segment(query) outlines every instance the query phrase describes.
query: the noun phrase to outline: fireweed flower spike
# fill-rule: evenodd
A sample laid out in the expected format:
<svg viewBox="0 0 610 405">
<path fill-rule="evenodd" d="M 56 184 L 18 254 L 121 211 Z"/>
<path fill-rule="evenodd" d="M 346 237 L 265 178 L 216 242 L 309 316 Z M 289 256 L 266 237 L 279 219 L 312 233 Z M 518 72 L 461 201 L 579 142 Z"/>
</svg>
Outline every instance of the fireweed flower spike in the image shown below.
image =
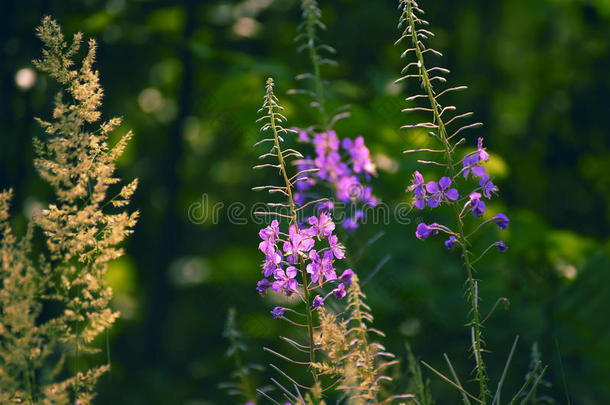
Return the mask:
<svg viewBox="0 0 610 405">
<path fill-rule="evenodd" d="M 353 141 L 347 137 L 341 141 L 334 130 L 329 130 L 321 133 L 312 133 L 312 137 L 306 136 L 299 137 L 302 142 L 311 144 L 315 151 L 315 157 L 303 159 L 296 162 L 297 169 L 311 171 L 308 177 L 296 184 L 295 201 L 302 206 L 306 198 L 308 191 L 318 184 L 325 185 L 334 191 L 336 199 L 347 204 L 356 204 L 375 207 L 378 203 L 378 199 L 372 194 L 372 188 L 364 183 L 372 175 L 377 176 L 376 168 L 370 157 L 370 152 L 364 143 L 364 138 L 360 136 Z M 342 223 L 343 227 L 349 230 L 356 229 L 364 216 L 362 210 L 356 210 L 362 215 L 354 215 Z M 306 132 L 301 129 L 299 133 Z"/>
<path fill-rule="evenodd" d="M 340 224 L 350 232 L 358 228 L 364 217 L 364 212 L 361 208 L 365 206 L 376 206 L 379 200 L 373 195 L 371 187 L 366 184 L 371 176 L 377 176 L 376 167 L 370 156 L 370 152 L 363 137 L 359 136 L 354 139 L 346 138 L 341 139 L 333 128 L 334 123 L 340 119 L 348 117 L 349 113 L 342 108 L 330 113 L 326 109 L 325 89 L 321 69 L 323 65 L 333 65 L 337 63 L 331 58 L 335 51 L 331 46 L 319 42 L 319 31 L 326 28 L 321 19 L 321 13 L 316 0 L 301 0 L 303 22 L 299 28 L 299 33 L 295 39 L 298 46 L 298 52 L 307 52 L 311 63 L 312 71 L 299 75 L 295 78 L 302 83 L 302 88 L 288 91 L 293 94 L 302 94 L 311 98 L 310 105 L 319 113 L 320 119 L 317 125 L 313 125 L 305 129 L 297 129 L 299 142 L 308 144 L 315 153 L 295 162 L 299 170 L 312 170 L 304 180 L 296 184 L 294 199 L 298 205 L 304 204 L 308 196 L 313 194 L 315 185 L 332 189 L 336 199 L 347 204 L 354 204 L 358 207 L 357 215 L 350 216 Z"/>
<path fill-rule="evenodd" d="M 264 121 L 262 131 L 269 134 L 256 144 L 271 144 L 271 149 L 260 157 L 264 159 L 273 159 L 275 163 L 266 163 L 255 166 L 255 168 L 273 168 L 278 170 L 284 185 L 255 187 L 254 190 L 267 190 L 273 195 L 281 194 L 286 200 L 282 203 L 268 203 L 269 211 L 256 213 L 266 217 L 275 216 L 271 223 L 259 231 L 261 240 L 258 247 L 264 256 L 262 271 L 263 278 L 258 282 L 256 288 L 259 293 L 264 294 L 271 290 L 290 296 L 294 294 L 304 303 L 309 337 L 309 343 L 298 347 L 308 347 L 309 364 L 314 364 L 316 347 L 314 339 L 314 310 L 321 307 L 325 299 L 331 294 L 339 300 L 346 295 L 345 286 L 351 282 L 353 272 L 345 270 L 341 275 L 342 279 L 338 280 L 336 269 L 336 261 L 345 258 L 344 248 L 334 233 L 335 225 L 329 210 L 321 210 L 318 215 L 309 216 L 304 224 L 297 221 L 299 212 L 306 206 L 297 206 L 294 192 L 298 184 L 304 183 L 300 180 L 310 174 L 309 169 L 305 168 L 292 176 L 287 175 L 287 171 L 295 159 L 304 159 L 296 149 L 282 149 L 283 138 L 296 131 L 284 128 L 281 124 L 287 120 L 281 113 L 282 108 L 273 92 L 274 84 L 272 79 L 268 79 L 260 120 Z M 276 306 L 271 313 L 275 319 L 283 318 L 286 308 Z M 315 387 L 318 383 L 318 374 L 312 369 Z M 334 144 L 339 142 L 330 140 Z"/>
<path fill-rule="evenodd" d="M 479 385 L 478 402 L 485 405 L 489 395 L 486 366 L 483 357 L 482 319 L 479 312 L 478 285 L 474 278 L 473 264 L 481 258 L 472 261 L 469 238 L 485 225 L 493 222 L 504 230 L 510 221 L 503 213 L 489 220 L 482 220 L 469 234 L 465 229 L 465 217 L 471 213 L 474 218 L 483 218 L 486 207 L 483 198 L 490 200 L 498 193 L 498 189 L 484 168 L 490 157 L 481 138 L 477 139 L 476 150 L 461 156 L 457 156 L 456 147 L 467 140 L 463 138 L 454 139 L 465 130 L 483 125 L 479 123 L 453 126 L 472 115 L 454 113 L 455 107 L 441 105 L 445 94 L 466 88 L 464 86 L 447 88 L 443 90 L 436 89 L 432 83 L 445 83 L 448 70 L 440 67 L 428 67 L 429 58 L 440 54 L 425 43 L 433 34 L 425 28 L 429 24 L 423 18 L 423 13 L 415 0 L 399 0 L 402 11 L 399 27 L 403 30 L 399 41 L 407 41 L 407 50 L 400 56 L 411 58 L 397 81 L 415 78 L 423 91 L 406 99 L 411 103 L 421 103 L 402 111 L 428 111 L 432 114 L 428 121 L 402 127 L 408 129 L 412 128 L 425 129 L 438 143 L 435 149 L 410 150 L 405 153 L 425 153 L 443 157 L 435 160 L 419 160 L 419 162 L 445 168 L 438 181 L 425 181 L 421 173 L 415 170 L 412 182 L 408 189 L 412 194 L 412 205 L 419 209 L 449 206 L 455 214 L 455 221 L 451 228 L 438 224 L 418 224 L 415 237 L 423 240 L 441 231 L 450 235 L 444 243 L 448 249 L 460 248 L 467 274 L 467 292 L 472 315 L 472 347 L 475 363 L 475 378 Z M 483 254 L 495 246 L 503 253 L 507 248 L 503 241 L 491 245 Z M 464 203 L 459 196 L 467 196 Z"/>
</svg>

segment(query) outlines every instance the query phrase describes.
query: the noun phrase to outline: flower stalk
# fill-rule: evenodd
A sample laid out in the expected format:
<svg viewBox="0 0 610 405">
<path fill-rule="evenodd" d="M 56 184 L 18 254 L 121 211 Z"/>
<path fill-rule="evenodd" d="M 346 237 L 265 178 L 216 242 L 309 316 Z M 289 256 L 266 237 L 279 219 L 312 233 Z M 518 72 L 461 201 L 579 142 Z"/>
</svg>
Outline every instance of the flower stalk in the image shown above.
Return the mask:
<svg viewBox="0 0 610 405">
<path fill-rule="evenodd" d="M 451 206 L 455 219 L 455 230 L 436 223 L 428 225 L 422 223 L 417 226 L 416 236 L 420 239 L 425 239 L 440 232 L 450 235 L 444 246 L 451 250 L 458 244 L 466 274 L 466 288 L 472 318 L 470 322 L 472 341 L 472 349 L 475 361 L 475 379 L 479 386 L 478 400 L 485 405 L 489 395 L 487 369 L 482 355 L 484 350 L 483 328 L 479 305 L 478 283 L 475 277 L 474 263 L 480 259 L 491 247 L 497 246 L 501 253 L 507 249 L 502 241 L 495 242 L 475 261 L 471 261 L 470 238 L 481 228 L 488 223 L 495 223 L 503 230 L 508 224 L 508 219 L 503 213 L 481 223 L 471 232 L 466 231 L 464 221 L 465 215 L 469 210 L 477 219 L 484 214 L 485 206 L 483 197 L 489 199 L 499 191 L 481 165 L 489 160 L 489 155 L 483 147 L 482 138 L 479 138 L 476 152 L 467 154 L 460 162 L 453 157 L 457 146 L 466 141 L 464 137 L 452 143 L 452 139 L 464 130 L 482 125 L 478 123 L 462 126 L 450 135 L 447 130 L 448 126 L 458 120 L 470 117 L 472 113 L 454 114 L 455 106 L 442 107 L 438 99 L 448 92 L 462 90 L 464 86 L 448 88 L 437 94 L 434 89 L 433 80 L 443 83 L 447 81 L 442 75 L 450 72 L 446 69 L 439 67 L 427 67 L 424 54 L 441 55 L 439 51 L 426 47 L 423 41 L 434 34 L 423 28 L 428 23 L 416 15 L 424 13 L 414 0 L 401 0 L 403 11 L 400 22 L 405 25 L 403 34 L 399 40 L 407 40 L 410 46 L 401 56 L 413 53 L 416 61 L 407 64 L 399 81 L 413 77 L 419 81 L 424 93 L 407 98 L 407 102 L 424 99 L 429 106 L 408 108 L 402 110 L 409 112 L 413 111 L 431 113 L 431 121 L 402 127 L 409 129 L 414 128 L 430 130 L 429 134 L 440 142 L 441 148 L 427 148 L 406 151 L 405 153 L 439 153 L 445 158 L 440 161 L 432 160 L 418 160 L 419 163 L 443 168 L 449 177 L 444 176 L 438 182 L 432 181 L 426 183 L 421 173 L 415 171 L 409 191 L 414 191 L 413 205 L 421 210 L 427 206 L 433 209 L 443 204 Z M 460 176 L 480 179 L 478 188 L 469 194 L 469 198 L 460 198 L 458 189 L 453 187 Z M 447 119 L 445 116 L 455 114 Z"/>
<path fill-rule="evenodd" d="M 284 181 L 286 193 L 289 204 L 290 225 L 294 227 L 297 233 L 299 233 L 299 228 L 297 218 L 297 211 L 292 192 L 293 183 L 290 180 L 286 170 L 286 166 L 278 132 L 278 128 L 276 124 L 279 105 L 273 91 L 274 83 L 272 78 L 268 78 L 266 88 L 265 103 L 267 110 L 270 126 L 273 135 L 273 139 L 279 167 Z M 314 331 L 312 308 L 307 278 L 305 259 L 299 255 L 299 268 L 303 281 L 303 297 L 305 302 L 308 334 L 310 343 L 308 348 L 310 365 L 315 363 L 315 358 Z M 311 370 L 314 382 L 314 386 L 318 386 L 318 377 L 313 367 Z"/>
</svg>

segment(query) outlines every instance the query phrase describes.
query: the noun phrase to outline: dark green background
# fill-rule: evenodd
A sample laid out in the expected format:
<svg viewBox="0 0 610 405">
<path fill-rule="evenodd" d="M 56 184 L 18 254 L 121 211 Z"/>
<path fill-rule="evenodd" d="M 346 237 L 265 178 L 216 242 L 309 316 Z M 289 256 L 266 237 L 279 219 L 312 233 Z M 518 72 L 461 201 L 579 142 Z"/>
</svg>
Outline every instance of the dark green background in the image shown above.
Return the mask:
<svg viewBox="0 0 610 405">
<path fill-rule="evenodd" d="M 217 386 L 234 368 L 224 355 L 228 343 L 221 336 L 228 308 L 234 306 L 248 345 L 247 361 L 265 364 L 272 360 L 261 346 L 285 349 L 277 340 L 285 325 L 271 320 L 272 301 L 259 297 L 253 287 L 259 276 L 256 223 L 229 223 L 229 205 L 239 201 L 248 207 L 266 197 L 249 189 L 270 179 L 249 169 L 259 153 L 251 147 L 259 135 L 255 122 L 266 76 L 276 77 L 278 94 L 292 124 L 307 126 L 318 119 L 303 99 L 285 94 L 294 84 L 294 76 L 309 69 L 308 59 L 296 53 L 292 40 L 301 14 L 295 0 L 196 1 L 74 0 L 6 1 L 0 3 L 0 187 L 14 187 L 16 226 L 22 230 L 27 212 L 53 195 L 32 169 L 32 138 L 42 134 L 33 116 L 49 117 L 55 87 L 39 74 L 34 87 L 26 92 L 15 85 L 15 73 L 41 53 L 33 31 L 43 15 L 52 14 L 69 35 L 79 30 L 100 40 L 98 67 L 105 92 L 104 116 L 124 116 L 122 130 L 133 129 L 136 135 L 119 166 L 123 179 L 140 178 L 134 205 L 143 212 L 135 233 L 126 245 L 127 255 L 110 267 L 109 280 L 115 291 L 115 305 L 125 315 L 110 332 L 113 376 L 100 382 L 100 404 L 234 404 Z M 505 255 L 492 254 L 479 265 L 484 313 L 501 297 L 510 298 L 510 311 L 499 310 L 486 324 L 490 376 L 498 377 L 515 334 L 521 337 L 507 387 L 514 389 L 526 373 L 532 342 L 539 342 L 551 387 L 540 391 L 566 404 L 559 359 L 563 360 L 568 390 L 573 404 L 610 404 L 610 174 L 610 142 L 607 128 L 610 109 L 610 2 L 604 0 L 421 1 L 436 37 L 432 44 L 445 55 L 440 62 L 452 70 L 451 84 L 467 84 L 471 89 L 452 98 L 462 111 L 473 110 L 486 125 L 469 136 L 483 136 L 492 154 L 492 169 L 502 194 L 490 209 L 507 213 L 513 222 L 501 236 L 511 247 Z M 373 181 L 375 193 L 391 206 L 408 200 L 404 191 L 416 166 L 415 158 L 399 153 L 415 145 L 413 136 L 397 128 L 418 118 L 399 113 L 405 96 L 418 90 L 415 84 L 400 88 L 391 84 L 402 67 L 400 47 L 394 47 L 398 12 L 394 1 L 338 0 L 320 2 L 328 29 L 322 39 L 337 49 L 338 67 L 324 70 L 332 105 L 351 104 L 352 117 L 336 125 L 341 137 L 363 135 L 382 169 Z M 365 286 L 378 328 L 387 332 L 386 346 L 403 358 L 407 339 L 418 357 L 445 371 L 441 355 L 448 352 L 464 382 L 471 377 L 472 363 L 468 355 L 467 309 L 463 299 L 463 272 L 455 255 L 444 251 L 440 241 L 417 241 L 413 225 L 369 225 L 346 242 L 353 255 L 377 232 L 385 232 L 353 266 L 363 279 L 388 254 L 391 259 Z M 189 221 L 189 207 L 197 209 L 205 197 L 208 207 L 222 202 L 218 220 Z M 430 375 L 438 404 L 458 403 L 457 392 Z M 143 111 L 141 104 L 160 94 L 162 99 L 154 112 Z M 492 230 L 481 239 L 481 247 L 499 234 Z M 255 375 L 260 384 L 266 384 L 270 371 Z"/>
</svg>

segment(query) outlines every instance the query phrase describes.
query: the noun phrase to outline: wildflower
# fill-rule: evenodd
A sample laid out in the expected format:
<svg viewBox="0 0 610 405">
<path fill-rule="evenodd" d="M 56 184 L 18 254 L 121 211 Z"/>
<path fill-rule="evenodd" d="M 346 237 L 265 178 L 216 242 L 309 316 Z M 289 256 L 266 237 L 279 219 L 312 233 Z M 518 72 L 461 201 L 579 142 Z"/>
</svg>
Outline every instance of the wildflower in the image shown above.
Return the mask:
<svg viewBox="0 0 610 405">
<path fill-rule="evenodd" d="M 259 244 L 259 250 L 265 254 L 268 262 L 274 263 L 278 264 L 280 259 L 281 262 L 281 257 L 277 258 L 276 245 L 276 240 L 279 236 L 279 224 L 277 220 L 274 220 L 270 225 L 263 229 L 259 231 L 259 235 L 262 240 Z M 268 276 L 269 274 L 265 275 Z"/>
<path fill-rule="evenodd" d="M 467 178 L 468 174 L 471 173 L 473 177 L 482 177 L 486 174 L 485 170 L 483 166 L 481 166 L 481 162 L 487 162 L 489 159 L 489 154 L 485 150 L 482 145 L 483 139 L 479 137 L 477 143 L 477 151 L 472 153 L 467 154 L 463 159 L 462 163 L 464 167 L 463 172 L 464 178 Z"/>
<path fill-rule="evenodd" d="M 328 239 L 329 244 L 331 251 L 336 259 L 343 259 L 345 256 L 345 249 L 343 245 L 338 242 L 338 237 L 335 235 L 331 235 Z"/>
<path fill-rule="evenodd" d="M 273 319 L 276 319 L 282 316 L 284 313 L 286 309 L 286 308 L 278 306 L 276 306 L 272 311 Z"/>
<path fill-rule="evenodd" d="M 479 137 L 477 141 L 477 152 L 476 152 L 479 159 L 481 161 L 487 162 L 489 159 L 489 155 L 485 150 L 483 147 L 483 138 Z"/>
<path fill-rule="evenodd" d="M 364 219 L 364 212 L 361 210 L 356 210 L 354 213 L 353 217 L 349 217 L 345 219 L 342 225 L 345 229 L 349 231 L 353 231 L 358 228 L 358 221 Z"/>
<path fill-rule="evenodd" d="M 298 137 L 299 141 L 306 142 L 310 141 L 309 140 L 309 137 L 307 132 L 304 130 L 299 130 L 298 133 Z"/>
<path fill-rule="evenodd" d="M 505 252 L 508 248 L 503 241 L 498 241 L 493 244 L 493 245 L 497 247 L 500 252 Z"/>
<path fill-rule="evenodd" d="M 324 299 L 319 295 L 317 295 L 313 300 L 312 304 L 313 308 L 317 308 L 323 306 L 324 302 Z"/>
<path fill-rule="evenodd" d="M 331 130 L 319 134 L 315 134 L 313 138 L 313 142 L 316 152 L 320 155 L 324 155 L 326 151 L 336 152 L 339 150 L 340 142 L 335 130 Z"/>
<path fill-rule="evenodd" d="M 418 224 L 416 231 L 416 237 L 423 240 L 424 239 L 428 238 L 432 233 L 433 235 L 435 230 L 431 227 L 433 226 L 429 226 L 422 222 L 422 223 Z"/>
<path fill-rule="evenodd" d="M 286 255 L 286 260 L 291 264 L 295 264 L 297 261 L 300 255 L 310 251 L 313 247 L 315 242 L 312 238 L 307 232 L 301 231 L 297 231 L 295 226 L 291 224 L 289 231 L 289 241 L 283 243 L 283 250 Z"/>
<path fill-rule="evenodd" d="M 275 270 L 279 268 L 282 261 L 282 257 L 281 253 L 273 251 L 266 254 L 265 262 L 263 264 L 263 273 L 264 277 L 269 277 Z"/>
<path fill-rule="evenodd" d="M 308 221 L 314 230 L 318 237 L 325 236 L 327 237 L 331 235 L 335 228 L 335 224 L 332 220 L 330 214 L 327 212 L 322 212 L 319 217 L 311 216 Z"/>
<path fill-rule="evenodd" d="M 451 250 L 455 248 L 455 243 L 456 239 L 455 236 L 451 235 L 448 240 L 447 239 L 444 243 L 447 248 Z"/>
<path fill-rule="evenodd" d="M 479 185 L 482 187 L 483 193 L 489 200 L 491 197 L 491 193 L 497 194 L 498 189 L 497 188 L 490 180 L 490 176 L 486 174 L 484 174 L 481 178 Z"/>
<path fill-rule="evenodd" d="M 328 250 L 324 252 L 321 258 L 316 250 L 310 250 L 309 257 L 312 262 L 308 264 L 306 268 L 307 272 L 311 275 L 311 280 L 313 283 L 320 281 L 321 284 L 323 281 L 322 276 L 327 280 L 335 280 L 337 277 L 335 271 L 333 267 L 333 255 L 332 251 Z"/>
<path fill-rule="evenodd" d="M 353 141 L 349 138 L 345 138 L 342 143 L 342 147 L 349 153 L 352 159 L 353 169 L 354 173 L 359 173 L 364 172 L 368 174 L 376 175 L 376 168 L 370 157 L 370 151 L 364 144 L 364 138 L 360 136 Z"/>
<path fill-rule="evenodd" d="M 297 280 L 295 278 L 297 274 L 297 270 L 294 266 L 289 266 L 285 271 L 281 269 L 277 269 L 273 274 L 276 281 L 272 283 L 272 288 L 274 291 L 281 292 L 283 291 L 289 297 L 293 292 L 297 290 L 298 284 Z"/>
<path fill-rule="evenodd" d="M 323 202 L 325 203 L 318 204 L 317 208 L 318 212 L 321 212 L 326 211 L 330 212 L 334 210 L 334 204 L 332 201 L 328 200 L 328 201 Z"/>
<path fill-rule="evenodd" d="M 259 231 L 259 235 L 262 240 L 264 241 L 268 241 L 272 243 L 275 243 L 276 239 L 279 235 L 279 224 L 277 220 L 273 220 L 270 225 L 263 229 Z"/>
<path fill-rule="evenodd" d="M 342 201 L 345 202 L 355 201 L 360 194 L 360 190 L 361 186 L 356 176 L 343 176 L 339 181 L 337 187 L 337 198 Z"/>
<path fill-rule="evenodd" d="M 506 215 L 502 214 L 498 214 L 491 220 L 494 222 L 502 229 L 506 229 L 507 228 L 510 221 L 508 217 Z"/>
<path fill-rule="evenodd" d="M 353 273 L 352 269 L 346 269 L 341 275 L 339 278 L 340 281 L 345 284 L 349 285 L 352 283 L 352 279 L 354 275 L 354 271 Z"/>
<path fill-rule="evenodd" d="M 368 186 L 366 186 L 361 189 L 362 191 L 360 196 L 360 200 L 365 204 L 373 207 L 377 206 L 378 202 L 378 200 L 372 193 L 372 187 Z"/>
<path fill-rule="evenodd" d="M 343 298 L 346 294 L 345 288 L 343 283 L 340 283 L 337 288 L 335 288 L 332 292 L 335 297 L 339 299 Z"/>
<path fill-rule="evenodd" d="M 431 194 L 427 201 L 428 206 L 432 208 L 438 207 L 441 202 L 445 199 L 455 201 L 458 197 L 458 193 L 457 189 L 453 188 L 449 189 L 451 183 L 451 179 L 445 176 L 440 179 L 438 183 L 431 181 L 426 184 L 426 191 Z"/>
<path fill-rule="evenodd" d="M 412 184 L 408 189 L 408 191 L 413 191 L 415 196 L 414 206 L 421 210 L 425 208 L 426 200 L 426 191 L 423 185 L 425 180 L 419 171 L 415 171 L 413 175 Z"/>
<path fill-rule="evenodd" d="M 358 224 L 355 220 L 355 219 L 350 217 L 343 221 L 342 226 L 345 229 L 351 232 L 358 228 Z"/>
<path fill-rule="evenodd" d="M 474 192 L 470 194 L 470 199 L 467 205 L 471 205 L 473 214 L 476 217 L 481 217 L 483 214 L 485 210 L 485 204 L 481 199 L 481 194 L 477 192 Z"/>
<path fill-rule="evenodd" d="M 268 279 L 264 278 L 257 282 L 257 290 L 261 295 L 265 293 L 267 289 L 271 287 L 272 284 L 271 283 Z"/>
<path fill-rule="evenodd" d="M 372 188 L 361 183 L 358 175 L 364 174 L 368 180 L 370 174 L 376 175 L 376 168 L 370 157 L 370 152 L 364 143 L 364 138 L 360 136 L 353 140 L 346 138 L 341 142 L 335 131 L 330 130 L 322 133 L 314 134 L 310 137 L 305 133 L 299 132 L 299 139 L 312 144 L 316 154 L 312 161 L 311 157 L 296 162 L 299 171 L 314 168 L 318 169 L 312 176 L 303 177 L 303 181 L 297 181 L 295 185 L 294 200 L 299 206 L 306 202 L 304 192 L 317 183 L 318 179 L 327 183 L 334 191 L 337 199 L 346 203 L 362 203 L 375 207 L 378 203 L 378 199 L 372 194 Z M 348 230 L 352 231 L 358 227 L 357 219 L 353 218 L 341 224 Z M 340 153 L 340 146 L 347 151 L 351 159 L 351 168 L 343 159 Z M 330 202 L 322 204 L 318 207 L 319 212 L 330 211 L 335 207 Z"/>
</svg>

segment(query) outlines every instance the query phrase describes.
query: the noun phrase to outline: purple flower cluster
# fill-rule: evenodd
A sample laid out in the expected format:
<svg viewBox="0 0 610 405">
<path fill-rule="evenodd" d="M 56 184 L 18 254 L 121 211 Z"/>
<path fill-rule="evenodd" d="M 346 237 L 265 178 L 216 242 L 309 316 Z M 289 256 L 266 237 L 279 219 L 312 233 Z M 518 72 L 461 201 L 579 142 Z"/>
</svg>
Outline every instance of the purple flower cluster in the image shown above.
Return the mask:
<svg viewBox="0 0 610 405">
<path fill-rule="evenodd" d="M 413 176 L 412 185 L 407 189 L 414 192 L 414 200 L 413 205 L 420 209 L 424 209 L 426 205 L 432 208 L 438 207 L 441 203 L 453 201 L 457 200 L 459 196 L 458 192 L 456 188 L 450 188 L 452 184 L 452 180 L 448 177 L 444 176 L 437 182 L 431 181 L 424 184 L 424 179 L 419 171 L 415 171 Z"/>
<path fill-rule="evenodd" d="M 445 176 L 441 177 L 438 182 L 433 181 L 425 182 L 423 175 L 418 171 L 414 172 L 412 182 L 408 188 L 413 194 L 413 206 L 421 210 L 426 207 L 435 208 L 443 204 L 449 204 L 458 201 L 460 196 L 458 190 L 452 186 L 456 179 L 461 173 L 465 179 L 470 178 L 478 182 L 478 187 L 469 194 L 462 211 L 470 210 L 475 218 L 483 217 L 486 207 L 483 197 L 490 200 L 493 195 L 497 195 L 498 189 L 493 183 L 483 164 L 489 161 L 489 155 L 483 146 L 483 138 L 478 138 L 476 151 L 466 154 L 462 160 L 462 168 L 453 179 Z M 440 232 L 448 234 L 450 238 L 445 241 L 445 246 L 449 249 L 454 249 L 456 243 L 460 242 L 456 237 L 455 233 L 445 226 L 435 223 L 428 225 L 420 222 L 416 230 L 416 238 L 425 239 Z M 503 214 L 499 214 L 487 222 L 495 222 L 502 230 L 508 227 L 509 219 Z M 500 240 L 494 244 L 503 253 L 508 247 Z"/>
<path fill-rule="evenodd" d="M 345 287 L 351 283 L 354 272 L 348 268 L 338 277 L 334 262 L 345 258 L 345 250 L 334 233 L 335 225 L 328 210 L 308 218 L 309 227 L 290 225 L 288 234 L 281 232 L 279 223 L 276 219 L 268 226 L 259 231 L 260 240 L 259 249 L 266 257 L 262 265 L 262 273 L 264 278 L 257 282 L 257 291 L 263 295 L 270 288 L 277 292 L 281 292 L 289 296 L 296 294 L 303 298 L 300 294 L 302 285 L 298 282 L 299 268 L 305 269 L 309 279 L 300 281 L 307 284 L 308 290 L 320 290 L 329 283 L 335 287 L 323 297 L 319 295 L 314 298 L 312 304 L 314 308 L 322 306 L 326 298 L 331 294 L 340 299 L 346 295 Z M 285 309 L 281 307 L 277 307 L 272 311 L 274 318 L 282 317 Z"/>
<path fill-rule="evenodd" d="M 359 203 L 375 207 L 379 201 L 372 193 L 372 188 L 363 184 L 361 177 L 369 180 L 371 175 L 376 176 L 376 168 L 370 157 L 370 151 L 365 145 L 363 136 L 359 136 L 354 140 L 346 138 L 341 141 L 333 129 L 322 133 L 314 133 L 310 136 L 307 131 L 299 130 L 299 140 L 313 145 L 315 152 L 315 158 L 308 157 L 297 162 L 298 170 L 305 170 L 317 169 L 317 171 L 297 181 L 296 186 L 295 201 L 299 204 L 305 203 L 305 192 L 319 182 L 328 184 L 334 190 L 337 200 L 346 203 Z M 358 208 L 353 215 L 345 220 L 341 225 L 348 230 L 354 230 L 364 217 L 364 212 Z"/>
</svg>

